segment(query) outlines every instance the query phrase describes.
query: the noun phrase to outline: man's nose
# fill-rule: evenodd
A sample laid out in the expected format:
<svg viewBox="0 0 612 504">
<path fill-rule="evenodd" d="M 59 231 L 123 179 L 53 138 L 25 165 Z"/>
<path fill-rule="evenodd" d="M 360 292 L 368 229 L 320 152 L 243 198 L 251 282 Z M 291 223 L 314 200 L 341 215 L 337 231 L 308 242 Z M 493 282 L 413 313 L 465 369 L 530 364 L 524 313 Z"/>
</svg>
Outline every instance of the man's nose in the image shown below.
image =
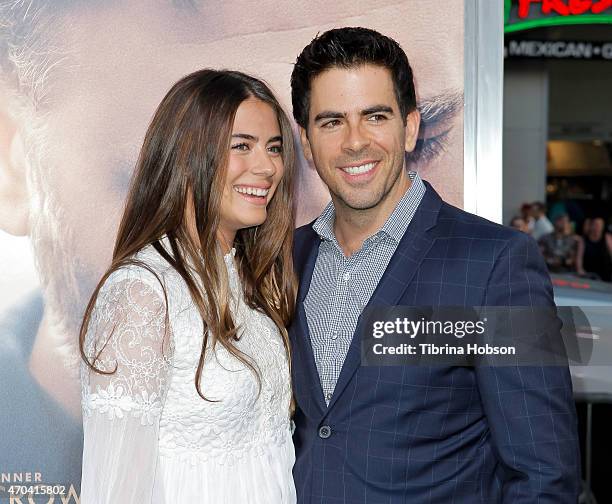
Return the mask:
<svg viewBox="0 0 612 504">
<path fill-rule="evenodd" d="M 360 123 L 356 124 L 348 125 L 342 147 L 345 150 L 353 152 L 357 152 L 368 146 L 370 142 Z"/>
</svg>

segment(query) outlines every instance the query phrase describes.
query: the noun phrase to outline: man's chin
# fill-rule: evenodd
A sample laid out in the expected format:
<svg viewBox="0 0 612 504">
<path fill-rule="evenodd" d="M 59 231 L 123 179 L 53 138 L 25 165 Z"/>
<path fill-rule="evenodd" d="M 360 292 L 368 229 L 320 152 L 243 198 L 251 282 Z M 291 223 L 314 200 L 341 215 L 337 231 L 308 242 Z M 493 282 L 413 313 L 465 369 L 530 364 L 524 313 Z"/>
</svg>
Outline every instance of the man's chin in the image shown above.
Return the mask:
<svg viewBox="0 0 612 504">
<path fill-rule="evenodd" d="M 377 195 L 373 195 L 370 191 L 366 194 L 361 195 L 349 194 L 345 195 L 345 197 L 340 196 L 339 200 L 340 199 L 346 208 L 355 211 L 365 211 L 370 210 L 378 206 L 381 202 L 382 198 Z"/>
</svg>

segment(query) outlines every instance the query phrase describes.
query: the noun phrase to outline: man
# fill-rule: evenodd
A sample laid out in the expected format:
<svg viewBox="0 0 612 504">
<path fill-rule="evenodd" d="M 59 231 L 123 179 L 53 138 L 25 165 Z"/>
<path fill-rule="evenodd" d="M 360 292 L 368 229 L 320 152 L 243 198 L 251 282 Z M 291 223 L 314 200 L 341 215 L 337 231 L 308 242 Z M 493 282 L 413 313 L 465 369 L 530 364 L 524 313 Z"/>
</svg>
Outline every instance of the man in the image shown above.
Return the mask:
<svg viewBox="0 0 612 504">
<path fill-rule="evenodd" d="M 531 206 L 531 211 L 534 222 L 532 234 L 533 238 L 537 241 L 541 239 L 544 236 L 553 232 L 554 231 L 554 227 L 546 215 L 546 205 L 541 202 L 534 202 Z"/>
<path fill-rule="evenodd" d="M 586 232 L 582 238 L 578 243 L 578 247 L 576 263 L 578 275 L 587 275 L 591 274 L 596 276 L 596 278 L 608 282 L 612 281 L 612 235 L 606 231 L 604 218 L 597 217 L 590 220 L 586 228 Z"/>
<path fill-rule="evenodd" d="M 509 224 L 511 228 L 515 229 L 524 233 L 529 234 L 530 230 L 527 223 L 524 218 L 518 215 L 515 215 L 511 220 Z"/>
<path fill-rule="evenodd" d="M 572 231 L 571 223 L 567 214 L 559 214 L 554 221 L 554 231 L 546 235 L 540 239 L 539 243 L 541 251 L 550 272 L 561 273 L 576 272 L 576 257 L 580 239 Z"/>
<path fill-rule="evenodd" d="M 295 257 L 300 283 L 296 316 L 291 329 L 296 410 L 296 461 L 294 472 L 299 503 L 476 503 L 576 503 L 579 484 L 579 453 L 571 383 L 567 367 L 369 367 L 360 365 L 360 313 L 365 306 L 553 306 L 551 285 L 536 244 L 530 237 L 462 211 L 442 201 L 432 186 L 406 170 L 404 156 L 414 148 L 419 126 L 412 72 L 405 54 L 396 42 L 372 30 L 360 28 L 333 29 L 315 38 L 299 55 L 291 79 L 294 116 L 299 125 L 303 150 L 329 189 L 332 200 L 317 220 L 295 231 Z"/>
<path fill-rule="evenodd" d="M 0 472 L 40 472 L 44 483 L 73 483 L 78 488 L 81 448 L 79 384 L 75 368 L 78 364 L 77 329 L 91 290 L 108 264 L 133 167 L 151 114 L 170 86 L 181 77 L 202 67 L 235 68 L 267 79 L 285 105 L 290 105 L 288 81 L 295 55 L 322 28 L 359 19 L 378 29 L 391 30 L 399 39 L 420 49 L 414 60 L 424 92 L 418 96 L 425 128 L 415 157 L 420 170 L 445 185 L 445 197 L 462 202 L 462 102 L 463 0 L 449 0 L 444 6 L 459 15 L 440 18 L 438 7 L 426 2 L 383 0 L 376 2 L 349 0 L 278 3 L 274 0 L 228 0 L 212 4 L 201 0 L 171 0 L 107 2 L 82 0 L 0 0 L 0 229 L 17 237 L 0 235 L 0 262 L 8 271 L 21 271 L 25 264 L 6 257 L 15 256 L 13 243 L 31 242 L 41 289 L 28 299 L 18 299 L 14 283 L 0 275 L 0 290 L 13 301 L 0 310 Z M 303 224 L 318 215 L 330 198 L 313 168 L 301 170 L 298 212 Z"/>
<path fill-rule="evenodd" d="M 532 207 L 530 203 L 522 203 L 520 210 L 520 215 L 525 223 L 527 227 L 527 233 L 531 235 L 533 232 L 534 224 L 535 222 L 532 213 Z"/>
</svg>

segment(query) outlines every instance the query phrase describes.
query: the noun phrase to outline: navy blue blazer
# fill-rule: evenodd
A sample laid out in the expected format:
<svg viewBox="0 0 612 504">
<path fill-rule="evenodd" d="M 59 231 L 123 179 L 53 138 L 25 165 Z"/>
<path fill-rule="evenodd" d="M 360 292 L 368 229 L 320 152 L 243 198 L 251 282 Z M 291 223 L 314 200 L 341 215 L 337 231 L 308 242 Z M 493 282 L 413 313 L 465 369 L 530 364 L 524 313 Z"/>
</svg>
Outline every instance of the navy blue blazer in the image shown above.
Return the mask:
<svg viewBox="0 0 612 504">
<path fill-rule="evenodd" d="M 577 503 L 580 484 L 580 459 L 576 415 L 568 367 L 361 367 L 359 324 L 328 407 L 325 403 L 311 345 L 303 301 L 308 291 L 320 240 L 310 224 L 295 231 L 295 262 L 300 282 L 296 313 L 290 332 L 296 406 L 294 439 L 296 451 L 294 474 L 299 504 L 370 503 L 414 503 L 418 504 L 477 503 Z M 551 306 L 554 302 L 549 275 L 533 238 L 448 205 L 428 184 L 424 198 L 370 300 L 370 306 Z"/>
</svg>

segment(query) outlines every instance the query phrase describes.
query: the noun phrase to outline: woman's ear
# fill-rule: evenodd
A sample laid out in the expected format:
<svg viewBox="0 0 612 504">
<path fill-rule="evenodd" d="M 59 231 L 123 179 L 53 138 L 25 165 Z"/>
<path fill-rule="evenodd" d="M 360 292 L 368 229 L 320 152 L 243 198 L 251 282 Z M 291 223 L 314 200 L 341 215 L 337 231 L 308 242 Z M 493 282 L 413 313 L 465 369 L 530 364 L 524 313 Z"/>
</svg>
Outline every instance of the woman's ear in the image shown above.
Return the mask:
<svg viewBox="0 0 612 504">
<path fill-rule="evenodd" d="M 6 98 L 0 97 L 0 229 L 15 236 L 23 236 L 29 234 L 29 198 L 26 181 L 24 148 L 18 124 L 10 115 Z"/>
</svg>

